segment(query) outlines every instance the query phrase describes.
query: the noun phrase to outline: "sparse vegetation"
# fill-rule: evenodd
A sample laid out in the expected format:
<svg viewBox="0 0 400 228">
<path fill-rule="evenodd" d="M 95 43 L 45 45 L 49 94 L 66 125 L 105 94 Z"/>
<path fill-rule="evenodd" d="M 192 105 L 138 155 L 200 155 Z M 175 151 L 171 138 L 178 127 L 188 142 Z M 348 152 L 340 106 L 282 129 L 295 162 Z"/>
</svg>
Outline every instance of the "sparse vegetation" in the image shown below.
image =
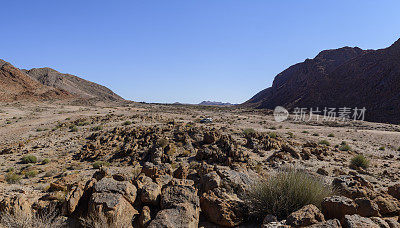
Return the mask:
<svg viewBox="0 0 400 228">
<path fill-rule="evenodd" d="M 110 163 L 105 161 L 97 161 L 92 164 L 93 168 L 98 169 L 102 168 L 100 167 L 105 167 L 110 166 Z"/>
<path fill-rule="evenodd" d="M 303 131 L 301 132 L 307 134 L 310 132 L 305 130 Z"/>
<path fill-rule="evenodd" d="M 318 144 L 323 145 L 330 146 L 330 142 L 326 140 L 322 140 L 318 142 L 320 143 Z"/>
<path fill-rule="evenodd" d="M 72 132 L 78 132 L 78 127 L 74 125 L 73 125 L 69 127 L 71 133 Z"/>
<path fill-rule="evenodd" d="M 19 182 L 20 181 L 22 177 L 14 172 L 15 171 L 10 171 L 12 172 L 8 172 L 5 177 L 6 182 L 10 184 L 14 184 Z"/>
<path fill-rule="evenodd" d="M 268 135 L 269 137 L 274 139 L 277 138 L 277 134 L 275 132 L 272 132 L 268 133 Z"/>
<path fill-rule="evenodd" d="M 130 121 L 127 121 L 123 122 L 124 127 L 125 126 L 130 125 L 133 123 Z"/>
<path fill-rule="evenodd" d="M 342 151 L 350 151 L 351 149 L 351 147 L 344 141 L 343 140 L 340 146 L 339 145 L 339 150 Z"/>
<path fill-rule="evenodd" d="M 360 168 L 367 169 L 369 166 L 369 161 L 364 155 L 360 154 L 358 155 L 357 155 L 351 159 L 350 166 L 353 168 Z"/>
<path fill-rule="evenodd" d="M 254 134 L 257 132 L 252 128 L 248 128 L 243 130 L 243 134 L 246 136 L 249 136 Z"/>
<path fill-rule="evenodd" d="M 25 164 L 34 163 L 38 162 L 37 161 L 37 157 L 33 155 L 27 155 L 23 157 L 22 156 L 21 162 Z"/>
<path fill-rule="evenodd" d="M 38 173 L 38 171 L 36 170 L 32 170 L 25 172 L 25 177 L 28 178 L 36 177 Z"/>
<path fill-rule="evenodd" d="M 381 146 L 380 148 L 379 146 L 379 150 L 384 151 L 385 150 L 385 146 Z"/>
<path fill-rule="evenodd" d="M 328 134 L 328 137 L 334 137 L 336 136 L 332 133 Z"/>
<path fill-rule="evenodd" d="M 319 134 L 318 133 L 314 133 L 311 135 L 315 136 L 319 136 Z"/>
<path fill-rule="evenodd" d="M 91 131 L 99 131 L 103 129 L 103 126 L 99 125 L 97 126 L 93 127 L 92 126 Z"/>
<path fill-rule="evenodd" d="M 44 165 L 50 163 L 50 160 L 46 158 L 47 159 L 43 159 L 41 164 Z"/>
<path fill-rule="evenodd" d="M 248 198 L 251 215 L 257 219 L 262 220 L 266 214 L 271 214 L 276 216 L 280 219 L 286 218 L 291 213 L 308 204 L 312 204 L 319 206 L 324 198 L 332 194 L 333 192 L 331 188 L 325 184 L 322 180 L 312 176 L 302 171 L 292 169 L 286 172 L 285 171 L 281 171 L 265 180 L 256 183 L 248 193 Z"/>
</svg>

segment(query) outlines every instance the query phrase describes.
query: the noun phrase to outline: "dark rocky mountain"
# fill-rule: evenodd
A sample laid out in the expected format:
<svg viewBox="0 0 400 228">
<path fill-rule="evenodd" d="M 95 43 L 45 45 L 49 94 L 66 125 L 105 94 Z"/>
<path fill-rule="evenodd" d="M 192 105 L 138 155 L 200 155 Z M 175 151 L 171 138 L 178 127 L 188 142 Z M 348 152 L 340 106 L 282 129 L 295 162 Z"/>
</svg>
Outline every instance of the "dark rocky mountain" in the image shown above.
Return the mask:
<svg viewBox="0 0 400 228">
<path fill-rule="evenodd" d="M 202 101 L 202 102 L 197 105 L 201 105 L 214 106 L 222 106 L 233 105 L 235 104 L 227 103 L 212 101 Z"/>
<path fill-rule="evenodd" d="M 97 99 L 103 101 L 123 101 L 124 99 L 109 89 L 104 86 L 83 79 L 73 75 L 61 73 L 53 69 L 49 68 L 36 68 L 29 70 L 24 70 L 27 74 L 42 84 L 48 86 L 67 91 L 72 94 L 82 98 L 91 99 Z"/>
<path fill-rule="evenodd" d="M 327 107 L 337 108 L 342 107 L 359 108 L 366 107 L 365 119 L 369 121 L 381 122 L 400 123 L 400 39 L 388 48 L 376 50 L 362 50 L 356 47 L 354 48 L 346 47 L 333 50 L 326 50 L 321 52 L 313 59 L 308 59 L 301 63 L 295 64 L 279 74 L 275 78 L 272 86 L 258 93 L 244 104 L 251 107 L 272 109 L 279 105 L 290 109 L 296 107 L 301 107 L 305 108 L 316 107 L 322 108 Z"/>
<path fill-rule="evenodd" d="M 24 72 L 15 67 L 9 63 L 5 61 L 0 59 L 0 101 L 4 101 L 9 102 L 9 101 L 26 100 L 43 100 L 64 99 L 73 98 L 74 96 L 64 90 L 51 87 L 43 85 L 30 77 Z"/>
</svg>

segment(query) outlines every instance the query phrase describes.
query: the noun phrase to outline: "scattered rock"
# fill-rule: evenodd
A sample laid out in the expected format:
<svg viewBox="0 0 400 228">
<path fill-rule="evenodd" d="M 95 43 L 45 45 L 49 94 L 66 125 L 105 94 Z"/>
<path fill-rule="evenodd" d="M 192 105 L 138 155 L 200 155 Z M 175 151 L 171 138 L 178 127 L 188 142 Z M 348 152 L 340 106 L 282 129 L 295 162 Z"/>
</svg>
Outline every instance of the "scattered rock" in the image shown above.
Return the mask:
<svg viewBox="0 0 400 228">
<path fill-rule="evenodd" d="M 297 227 L 300 226 L 307 226 L 321 222 L 325 222 L 324 216 L 318 208 L 314 205 L 309 204 L 303 207 L 297 211 L 290 214 L 286 220 L 286 224 Z"/>
</svg>

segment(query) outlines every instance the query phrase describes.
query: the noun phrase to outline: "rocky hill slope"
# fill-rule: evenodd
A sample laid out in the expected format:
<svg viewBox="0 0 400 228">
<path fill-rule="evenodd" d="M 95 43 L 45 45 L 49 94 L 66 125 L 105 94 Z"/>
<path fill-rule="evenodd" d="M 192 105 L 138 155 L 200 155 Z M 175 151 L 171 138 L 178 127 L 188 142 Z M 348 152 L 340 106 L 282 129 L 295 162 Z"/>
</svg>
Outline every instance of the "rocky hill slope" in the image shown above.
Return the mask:
<svg viewBox="0 0 400 228">
<path fill-rule="evenodd" d="M 320 53 L 313 59 L 308 59 L 303 62 L 290 67 L 276 76 L 272 86 L 258 93 L 244 104 L 251 107 L 272 109 L 279 105 L 289 108 L 300 107 L 304 108 L 319 107 L 321 111 L 325 107 L 337 108 L 342 107 L 366 107 L 365 120 L 380 122 L 400 123 L 400 116 L 396 114 L 400 112 L 400 40 L 399 40 L 388 48 L 377 50 L 362 50 L 356 47 L 354 48 L 346 47 L 333 50 L 325 50 Z"/>
<path fill-rule="evenodd" d="M 9 63 L 5 61 L 0 59 L 0 101 L 4 101 L 27 100 L 41 100 L 60 99 L 73 98 L 74 96 L 64 90 L 51 87 L 43 85 L 33 79 L 25 73 Z"/>
<path fill-rule="evenodd" d="M 35 68 L 30 70 L 24 70 L 27 74 L 36 80 L 44 85 L 49 86 L 67 91 L 70 93 L 79 97 L 90 99 L 92 98 L 97 99 L 109 101 L 121 101 L 125 99 L 116 94 L 112 91 L 104 86 L 83 79 L 73 75 L 61 73 L 53 69 L 49 68 Z"/>
</svg>

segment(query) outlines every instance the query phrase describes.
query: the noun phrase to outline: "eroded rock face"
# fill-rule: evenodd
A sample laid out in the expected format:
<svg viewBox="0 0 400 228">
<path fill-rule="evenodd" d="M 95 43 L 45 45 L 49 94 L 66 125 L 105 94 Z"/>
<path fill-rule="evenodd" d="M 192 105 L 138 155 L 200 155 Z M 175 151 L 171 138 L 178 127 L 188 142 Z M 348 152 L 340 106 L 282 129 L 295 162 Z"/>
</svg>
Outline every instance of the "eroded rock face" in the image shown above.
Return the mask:
<svg viewBox="0 0 400 228">
<path fill-rule="evenodd" d="M 396 185 L 389 186 L 388 189 L 388 194 L 389 194 L 395 198 L 399 200 L 400 200 L 400 184 L 394 184 Z"/>
<path fill-rule="evenodd" d="M 308 226 L 306 227 L 313 228 L 340 228 L 342 227 L 340 221 L 337 219 L 331 219 L 333 220 L 328 220 L 324 222 L 319 223 L 311 225 L 312 226 Z"/>
<path fill-rule="evenodd" d="M 216 224 L 223 226 L 229 227 L 233 227 L 238 225 L 244 221 L 246 214 L 246 207 L 244 201 L 240 199 L 234 194 L 225 192 L 223 189 L 218 188 L 207 192 L 203 194 L 200 200 L 200 203 L 202 211 L 207 217 L 210 221 Z"/>
<path fill-rule="evenodd" d="M 400 203 L 396 199 L 389 195 L 385 195 L 387 196 L 378 196 L 378 197 L 374 199 L 375 203 L 378 205 L 380 214 L 389 216 L 392 215 L 397 215 L 400 210 Z"/>
<path fill-rule="evenodd" d="M 378 204 L 372 200 L 371 200 L 367 198 L 358 198 L 354 201 L 357 205 L 357 214 L 358 214 L 364 217 L 373 217 L 380 216 Z"/>
<path fill-rule="evenodd" d="M 315 224 L 320 222 L 324 222 L 325 220 L 324 216 L 321 212 L 316 206 L 312 205 L 308 205 L 306 206 L 305 206 L 299 210 L 290 214 L 286 220 L 286 224 L 297 227 L 300 226 L 307 226 Z"/>
</svg>

